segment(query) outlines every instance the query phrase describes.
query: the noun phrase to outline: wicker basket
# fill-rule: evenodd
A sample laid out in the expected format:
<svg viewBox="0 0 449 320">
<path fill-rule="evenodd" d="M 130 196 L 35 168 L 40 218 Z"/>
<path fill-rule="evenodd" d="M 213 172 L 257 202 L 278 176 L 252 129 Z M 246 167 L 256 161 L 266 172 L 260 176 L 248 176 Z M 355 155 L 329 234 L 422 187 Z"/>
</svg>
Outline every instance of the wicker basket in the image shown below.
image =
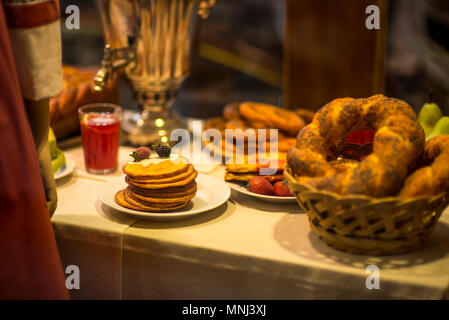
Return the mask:
<svg viewBox="0 0 449 320">
<path fill-rule="evenodd" d="M 361 195 L 341 195 L 330 192 L 317 190 L 309 186 L 298 183 L 288 167 L 283 171 L 289 187 L 296 197 L 298 203 L 307 214 L 311 227 L 327 245 L 339 250 L 356 254 L 375 255 L 386 255 L 406 253 L 420 248 L 430 235 L 442 213 L 449 203 L 449 193 L 445 193 L 435 196 L 425 196 L 408 199 L 396 197 L 375 198 Z"/>
</svg>

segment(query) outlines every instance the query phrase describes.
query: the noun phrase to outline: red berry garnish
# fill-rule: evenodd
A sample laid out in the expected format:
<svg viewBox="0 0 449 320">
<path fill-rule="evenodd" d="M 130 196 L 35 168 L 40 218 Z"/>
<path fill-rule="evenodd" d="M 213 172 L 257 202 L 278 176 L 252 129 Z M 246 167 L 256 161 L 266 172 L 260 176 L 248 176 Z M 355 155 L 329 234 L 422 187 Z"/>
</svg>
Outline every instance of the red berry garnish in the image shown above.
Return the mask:
<svg viewBox="0 0 449 320">
<path fill-rule="evenodd" d="M 151 153 L 150 149 L 146 147 L 140 147 L 130 154 L 134 159 L 134 161 L 138 162 L 149 158 Z"/>
</svg>

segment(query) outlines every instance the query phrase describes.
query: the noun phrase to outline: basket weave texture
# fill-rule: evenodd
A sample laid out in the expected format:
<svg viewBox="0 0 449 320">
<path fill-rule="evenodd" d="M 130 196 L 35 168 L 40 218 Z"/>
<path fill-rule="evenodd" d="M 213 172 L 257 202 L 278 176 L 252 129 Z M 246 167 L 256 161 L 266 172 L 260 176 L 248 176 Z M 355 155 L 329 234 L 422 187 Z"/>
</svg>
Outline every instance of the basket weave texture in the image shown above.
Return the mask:
<svg viewBox="0 0 449 320">
<path fill-rule="evenodd" d="M 376 255 L 386 255 L 407 253 L 419 249 L 429 237 L 442 213 L 449 203 L 449 193 L 443 193 L 436 196 L 424 196 L 407 199 L 396 197 L 375 198 L 361 195 L 341 195 L 334 193 L 315 189 L 309 186 L 298 183 L 288 167 L 283 171 L 290 189 L 297 199 L 298 203 L 307 214 L 311 227 L 327 245 L 339 250 L 355 254 Z"/>
</svg>

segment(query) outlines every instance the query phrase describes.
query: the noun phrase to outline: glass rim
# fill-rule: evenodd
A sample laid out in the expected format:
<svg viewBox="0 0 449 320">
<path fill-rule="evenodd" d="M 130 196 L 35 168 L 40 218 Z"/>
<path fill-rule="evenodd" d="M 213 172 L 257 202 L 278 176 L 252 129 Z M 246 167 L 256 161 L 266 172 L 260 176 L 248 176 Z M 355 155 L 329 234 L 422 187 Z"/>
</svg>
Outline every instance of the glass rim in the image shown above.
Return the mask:
<svg viewBox="0 0 449 320">
<path fill-rule="evenodd" d="M 92 103 L 84 105 L 78 108 L 78 114 L 86 114 L 90 112 L 88 111 L 86 112 L 85 110 L 89 108 L 100 108 L 102 107 L 111 108 L 114 110 L 112 111 L 105 111 L 104 113 L 108 113 L 112 114 L 117 113 L 121 113 L 122 109 L 122 107 L 116 104 L 110 103 L 104 103 L 98 102 L 100 103 Z M 101 111 L 96 111 L 98 113 L 102 113 Z M 91 111 L 94 112 L 96 112 L 95 111 Z"/>
</svg>

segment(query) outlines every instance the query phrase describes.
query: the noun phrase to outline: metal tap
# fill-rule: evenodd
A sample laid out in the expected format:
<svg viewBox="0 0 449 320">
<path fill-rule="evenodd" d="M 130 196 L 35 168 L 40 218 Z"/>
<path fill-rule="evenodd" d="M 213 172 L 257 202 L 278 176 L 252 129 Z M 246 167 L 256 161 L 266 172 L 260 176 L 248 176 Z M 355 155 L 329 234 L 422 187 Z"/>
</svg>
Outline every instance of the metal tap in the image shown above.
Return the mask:
<svg viewBox="0 0 449 320">
<path fill-rule="evenodd" d="M 96 74 L 94 78 L 94 91 L 102 91 L 107 83 L 111 80 L 114 73 L 120 69 L 126 66 L 130 63 L 135 60 L 136 56 L 136 48 L 135 44 L 136 42 L 134 36 L 128 36 L 128 46 L 120 48 L 112 48 L 110 44 L 106 44 L 104 50 L 104 55 L 101 64 L 102 66 Z"/>
</svg>

